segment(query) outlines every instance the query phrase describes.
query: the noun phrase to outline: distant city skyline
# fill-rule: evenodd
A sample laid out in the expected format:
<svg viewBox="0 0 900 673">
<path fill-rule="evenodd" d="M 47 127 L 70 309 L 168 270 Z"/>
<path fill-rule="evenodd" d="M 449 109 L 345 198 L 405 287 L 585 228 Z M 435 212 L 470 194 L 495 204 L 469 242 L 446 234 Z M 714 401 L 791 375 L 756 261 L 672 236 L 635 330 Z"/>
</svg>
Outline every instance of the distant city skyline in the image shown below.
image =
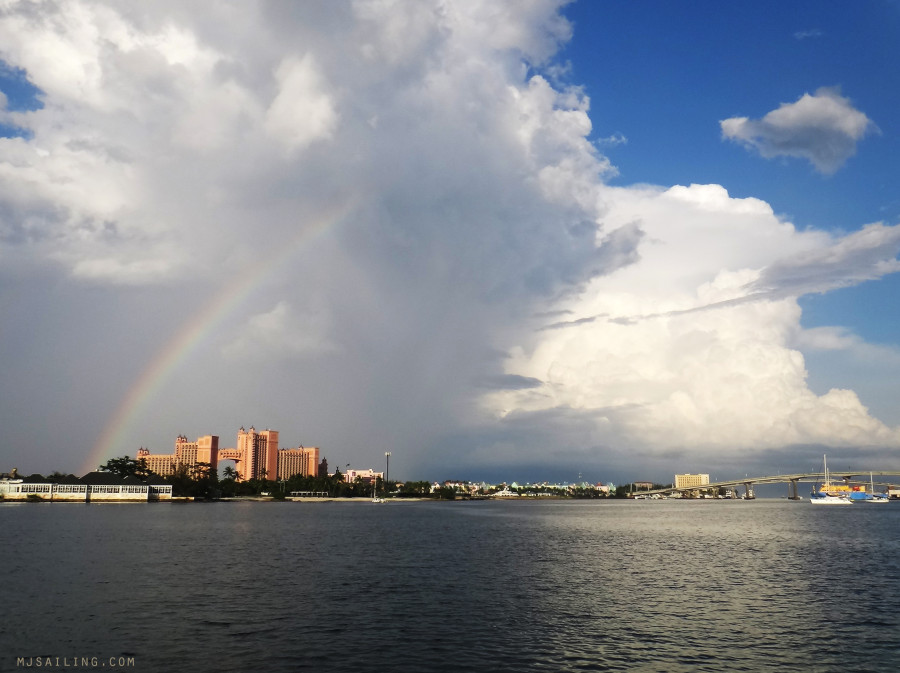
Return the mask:
<svg viewBox="0 0 900 673">
<path fill-rule="evenodd" d="M 483 3 L 426 0 L 132 5 L 102 0 L 41 4 L 11 0 L 0 21 L 0 462 L 37 472 L 84 472 L 113 457 L 168 450 L 176 427 L 190 442 L 241 417 L 290 432 L 327 452 L 332 465 L 382 469 L 384 452 L 392 452 L 390 476 L 414 479 L 597 481 L 668 480 L 677 472 L 726 477 L 813 471 L 826 453 L 837 469 L 900 469 L 900 232 L 899 5 L 873 0 L 856 3 L 619 3 L 499 0 Z"/>
<path fill-rule="evenodd" d="M 236 481 L 244 481 L 256 479 L 285 480 L 297 475 L 304 476 L 318 476 L 322 470 L 327 469 L 327 462 L 320 463 L 320 451 L 318 447 L 279 448 L 279 431 L 270 429 L 258 430 L 252 424 L 248 430 L 241 426 L 237 433 L 235 447 L 219 447 L 220 437 L 216 435 L 205 435 L 192 442 L 185 435 L 177 435 L 173 453 L 154 453 L 142 446 L 137 452 L 135 458 L 144 461 L 153 473 L 164 476 L 174 474 L 179 467 L 193 468 L 197 464 L 208 465 L 213 472 L 219 474 L 221 463 L 233 463 L 232 473 Z"/>
</svg>

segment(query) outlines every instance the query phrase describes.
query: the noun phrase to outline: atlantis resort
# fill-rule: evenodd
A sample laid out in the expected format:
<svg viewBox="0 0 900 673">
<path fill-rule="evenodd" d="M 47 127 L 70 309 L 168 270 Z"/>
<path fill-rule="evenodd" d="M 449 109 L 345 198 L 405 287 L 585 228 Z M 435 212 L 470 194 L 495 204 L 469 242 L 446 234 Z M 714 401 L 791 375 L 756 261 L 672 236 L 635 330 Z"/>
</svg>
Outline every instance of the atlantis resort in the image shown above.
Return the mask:
<svg viewBox="0 0 900 673">
<path fill-rule="evenodd" d="M 296 476 L 313 477 L 327 474 L 327 461 L 320 458 L 320 449 L 316 447 L 279 448 L 279 432 L 274 430 L 256 430 L 252 425 L 248 431 L 242 426 L 237 433 L 236 446 L 220 448 L 218 435 L 207 435 L 190 442 L 184 435 L 177 436 L 172 454 L 155 454 L 144 448 L 138 449 L 135 462 L 144 474 L 121 475 L 108 470 L 92 471 L 80 478 L 70 474 L 45 478 L 40 475 L 20 476 L 15 468 L 9 473 L 0 475 L 0 496 L 4 500 L 38 500 L 79 502 L 172 500 L 174 488 L 168 480 L 181 471 L 188 472 L 200 469 L 206 473 L 217 473 L 220 464 L 233 460 L 234 466 L 228 473 L 236 483 L 254 480 L 271 480 L 283 482 Z M 353 475 L 372 479 L 383 476 L 371 470 L 356 470 Z"/>
</svg>

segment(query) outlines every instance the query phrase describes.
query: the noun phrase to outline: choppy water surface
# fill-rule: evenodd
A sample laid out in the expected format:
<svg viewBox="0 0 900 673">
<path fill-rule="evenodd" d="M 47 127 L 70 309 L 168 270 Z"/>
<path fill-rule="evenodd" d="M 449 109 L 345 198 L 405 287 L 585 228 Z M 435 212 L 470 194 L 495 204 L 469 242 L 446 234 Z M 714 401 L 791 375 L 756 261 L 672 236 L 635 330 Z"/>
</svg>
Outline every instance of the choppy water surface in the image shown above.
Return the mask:
<svg viewBox="0 0 900 673">
<path fill-rule="evenodd" d="M 710 671 L 860 671 L 896 668 L 900 646 L 900 614 L 893 603 L 900 592 L 900 503 L 822 509 L 783 500 L 736 501 L 363 503 L 262 503 L 102 505 L 0 504 L 5 607 L 0 642 L 0 671 L 15 670 L 18 656 L 98 657 L 99 665 L 121 655 L 135 658 L 133 671 L 579 671 L 583 670 Z"/>
</svg>

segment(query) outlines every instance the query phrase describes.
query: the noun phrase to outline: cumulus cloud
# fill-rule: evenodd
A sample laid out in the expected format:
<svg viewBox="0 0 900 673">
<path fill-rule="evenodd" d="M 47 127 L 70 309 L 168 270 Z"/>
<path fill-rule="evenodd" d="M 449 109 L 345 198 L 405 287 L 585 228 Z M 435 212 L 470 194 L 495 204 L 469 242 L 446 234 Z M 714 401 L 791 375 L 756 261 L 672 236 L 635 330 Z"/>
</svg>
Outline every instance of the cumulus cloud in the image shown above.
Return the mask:
<svg viewBox="0 0 900 673">
<path fill-rule="evenodd" d="M 6 111 L 5 122 L 28 130 L 24 137 L 0 138 L 0 266 L 4 328 L 0 351 L 6 397 L 33 401 L 0 411 L 6 433 L 27 445 L 89 447 L 137 380 L 161 376 L 122 432 L 122 454 L 141 444 L 166 448 L 175 432 L 226 433 L 249 416 L 346 462 L 394 449 L 412 477 L 450 455 L 455 462 L 604 460 L 607 454 L 637 447 L 654 455 L 691 446 L 723 451 L 802 442 L 897 444 L 896 433 L 873 418 L 850 390 L 814 395 L 806 385 L 796 297 L 896 271 L 897 228 L 879 224 L 843 237 L 794 229 L 760 199 L 734 199 L 719 185 L 614 188 L 604 185 L 616 170 L 591 139 L 590 101 L 581 89 L 561 83 L 555 56 L 572 31 L 556 0 L 477 3 L 418 0 L 311 3 L 226 2 L 207 5 L 80 0 L 39 6 L 12 0 L 0 16 L 0 57 L 41 91 L 42 108 Z M 766 116 L 763 134 L 733 123 L 765 152 L 779 132 L 825 167 L 833 164 L 812 149 L 825 137 L 860 139 L 853 108 L 835 93 L 820 93 Z M 88 391 L 59 423 L 46 421 L 47 406 L 74 387 Z M 177 350 L 170 370 L 153 365 Z M 49 307 L 33 321 L 34 305 Z"/>
<path fill-rule="evenodd" d="M 258 360 L 281 360 L 321 355 L 337 349 L 330 331 L 330 318 L 325 307 L 311 308 L 299 313 L 286 301 L 282 299 L 269 311 L 252 315 L 241 325 L 236 326 L 230 341 L 222 349 L 225 356 L 231 359 Z"/>
<path fill-rule="evenodd" d="M 878 128 L 864 113 L 854 108 L 849 99 L 844 97 L 835 88 L 821 88 L 811 95 L 806 93 L 793 103 L 784 103 L 757 121 L 746 117 L 734 117 L 720 121 L 722 136 L 756 151 L 765 158 L 784 156 L 808 159 L 818 171 L 824 174 L 833 174 L 855 153 L 858 141 Z"/>
<path fill-rule="evenodd" d="M 900 226 L 874 225 L 839 238 L 813 231 L 797 231 L 760 200 L 731 198 L 720 185 L 696 185 L 667 189 L 606 189 L 603 196 L 609 210 L 602 223 L 610 231 L 639 227 L 643 235 L 630 264 L 595 279 L 578 296 L 565 301 L 566 321 L 549 322 L 533 342 L 511 351 L 506 372 L 542 381 L 529 389 L 500 391 L 486 398 L 486 405 L 499 416 L 579 412 L 589 419 L 605 443 L 659 455 L 675 450 L 726 455 L 757 449 L 816 444 L 836 446 L 892 445 L 900 444 L 900 429 L 888 427 L 870 415 L 853 391 L 834 389 L 820 396 L 809 390 L 803 354 L 795 347 L 844 348 L 856 342 L 840 330 L 802 331 L 797 297 L 896 271 Z"/>
<path fill-rule="evenodd" d="M 528 379 L 502 376 L 498 352 L 533 312 L 533 302 L 569 292 L 609 264 L 627 263 L 632 236 L 609 239 L 615 255 L 596 244 L 596 219 L 604 210 L 595 188 L 614 169 L 590 141 L 589 101 L 578 88 L 552 84 L 541 71 L 572 32 L 556 0 L 527 3 L 354 2 L 279 4 L 227 3 L 201 8 L 82 0 L 36 9 L 30 2 L 8 2 L 0 21 L 0 56 L 40 90 L 44 107 L 13 113 L 32 138 L 0 138 L 0 262 L 10 284 L 65 274 L 72 283 L 70 304 L 110 319 L 116 330 L 97 330 L 96 343 L 119 337 L 105 352 L 108 362 L 83 434 L 96 433 L 114 406 L 141 372 L 134 369 L 189 327 L 204 336 L 169 375 L 232 392 L 217 406 L 181 391 L 153 401 L 155 424 L 136 419 L 133 435 L 163 435 L 144 444 L 165 445 L 172 429 L 151 426 L 180 415 L 195 417 L 199 433 L 217 432 L 252 407 L 271 418 L 262 425 L 295 424 L 301 406 L 317 442 L 361 453 L 376 435 L 420 450 L 423 436 L 462 423 L 469 400 L 487 384 L 527 389 Z M 283 382 L 253 389 L 257 369 Z M 237 371 L 249 373 L 239 388 L 229 384 Z M 220 304 L 228 308 L 213 314 L 205 307 Z"/>
<path fill-rule="evenodd" d="M 318 139 L 327 139 L 331 137 L 337 123 L 337 115 L 331 96 L 327 93 L 311 57 L 307 55 L 300 59 L 293 57 L 285 59 L 278 67 L 275 74 L 278 86 L 278 92 L 266 113 L 264 124 L 267 132 L 273 137 L 281 140 L 291 149 L 301 148 Z"/>
</svg>

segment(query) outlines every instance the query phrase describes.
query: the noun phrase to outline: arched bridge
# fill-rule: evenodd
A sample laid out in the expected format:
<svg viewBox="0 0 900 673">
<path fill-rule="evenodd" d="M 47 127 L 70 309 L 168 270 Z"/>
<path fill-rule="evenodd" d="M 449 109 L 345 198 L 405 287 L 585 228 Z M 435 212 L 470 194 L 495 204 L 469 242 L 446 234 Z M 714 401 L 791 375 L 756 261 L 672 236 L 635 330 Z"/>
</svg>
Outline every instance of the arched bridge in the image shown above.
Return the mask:
<svg viewBox="0 0 900 673">
<path fill-rule="evenodd" d="M 243 449 L 231 448 L 218 449 L 217 457 L 217 461 L 230 460 L 235 462 L 235 468 L 239 475 L 244 475 L 245 453 Z"/>
<path fill-rule="evenodd" d="M 753 486 L 761 484 L 786 483 L 790 484 L 791 492 L 789 497 L 793 499 L 799 499 L 797 484 L 801 482 L 817 482 L 824 481 L 826 474 L 821 472 L 752 477 L 747 477 L 731 480 L 713 482 L 697 486 L 682 487 L 678 488 L 673 487 L 639 492 L 639 495 L 646 495 L 682 493 L 687 493 L 699 491 L 725 489 L 734 491 L 738 487 L 743 485 L 745 492 L 745 497 L 753 497 Z M 887 471 L 869 470 L 856 472 L 850 471 L 835 471 L 829 470 L 829 478 L 834 481 L 842 480 L 849 485 L 868 485 L 870 478 L 890 476 L 895 477 L 900 477 L 900 471 Z"/>
</svg>

